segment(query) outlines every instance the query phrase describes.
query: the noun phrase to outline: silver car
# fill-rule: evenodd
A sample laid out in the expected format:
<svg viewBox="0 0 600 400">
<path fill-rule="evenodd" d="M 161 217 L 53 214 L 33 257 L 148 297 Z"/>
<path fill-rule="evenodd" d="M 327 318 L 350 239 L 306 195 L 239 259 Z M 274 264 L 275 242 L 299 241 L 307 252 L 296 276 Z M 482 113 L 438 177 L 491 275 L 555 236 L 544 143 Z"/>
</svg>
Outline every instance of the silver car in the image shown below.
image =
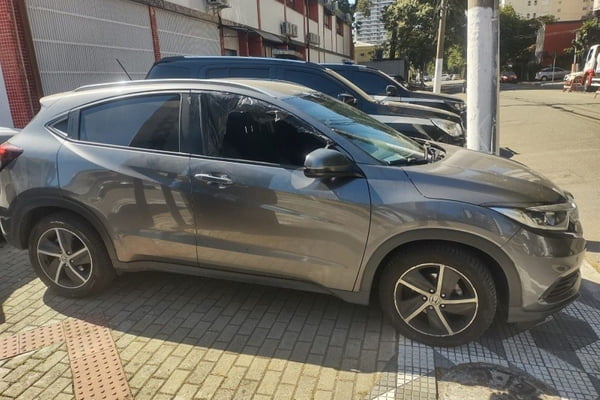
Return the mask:
<svg viewBox="0 0 600 400">
<path fill-rule="evenodd" d="M 459 345 L 481 336 L 498 313 L 511 322 L 538 321 L 564 307 L 577 296 L 585 244 L 573 197 L 519 163 L 453 146 L 414 141 L 352 107 L 305 87 L 274 81 L 163 80 L 91 86 L 41 99 L 42 109 L 24 130 L 0 147 L 0 223 L 8 242 L 21 249 L 28 248 L 33 269 L 47 286 L 61 295 L 77 297 L 96 293 L 108 287 L 118 271 L 162 270 L 330 293 L 352 303 L 367 304 L 375 291 L 385 314 L 403 335 L 432 345 Z"/>
</svg>

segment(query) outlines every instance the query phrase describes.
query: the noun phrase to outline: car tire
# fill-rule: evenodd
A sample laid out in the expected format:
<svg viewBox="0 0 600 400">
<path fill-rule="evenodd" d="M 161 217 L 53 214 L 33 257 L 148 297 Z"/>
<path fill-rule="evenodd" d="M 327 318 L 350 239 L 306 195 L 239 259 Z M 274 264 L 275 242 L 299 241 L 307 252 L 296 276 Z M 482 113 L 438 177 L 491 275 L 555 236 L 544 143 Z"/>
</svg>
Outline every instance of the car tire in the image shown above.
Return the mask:
<svg viewBox="0 0 600 400">
<path fill-rule="evenodd" d="M 69 213 L 56 213 L 43 218 L 31 231 L 28 242 L 29 254 L 32 266 L 38 277 L 53 291 L 64 297 L 83 297 L 98 293 L 107 287 L 115 277 L 115 272 L 109 256 L 102 240 L 93 227 L 79 217 Z"/>
<path fill-rule="evenodd" d="M 541 79 L 541 81 L 547 81 L 548 79 L 548 77 L 546 76 L 542 76 Z"/>
<path fill-rule="evenodd" d="M 474 253 L 462 247 L 446 244 L 432 244 L 413 247 L 399 251 L 392 255 L 386 263 L 379 281 L 379 294 L 382 310 L 401 334 L 408 338 L 433 346 L 455 346 L 467 343 L 480 337 L 493 322 L 497 305 L 496 291 L 493 279 L 483 260 Z M 440 274 L 442 283 L 438 284 Z"/>
</svg>

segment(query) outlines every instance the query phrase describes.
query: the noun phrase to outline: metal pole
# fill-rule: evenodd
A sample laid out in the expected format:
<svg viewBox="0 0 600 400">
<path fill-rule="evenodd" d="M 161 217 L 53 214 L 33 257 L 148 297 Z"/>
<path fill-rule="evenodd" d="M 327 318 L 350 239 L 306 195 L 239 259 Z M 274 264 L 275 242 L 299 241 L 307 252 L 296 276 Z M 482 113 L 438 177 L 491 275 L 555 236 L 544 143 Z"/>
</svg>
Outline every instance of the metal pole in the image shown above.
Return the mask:
<svg viewBox="0 0 600 400">
<path fill-rule="evenodd" d="M 499 91 L 499 0 L 468 0 L 468 34 L 467 57 L 467 148 L 489 153 L 499 154 L 499 131 L 498 127 Z"/>
<path fill-rule="evenodd" d="M 441 93 L 441 79 L 443 67 L 444 49 L 445 31 L 447 11 L 447 0 L 441 0 L 441 6 L 439 26 L 438 32 L 436 57 L 435 68 L 433 91 L 435 93 Z"/>
<path fill-rule="evenodd" d="M 554 53 L 553 63 L 552 74 L 552 82 L 554 82 L 555 78 L 555 73 L 556 57 L 556 50 Z"/>
</svg>

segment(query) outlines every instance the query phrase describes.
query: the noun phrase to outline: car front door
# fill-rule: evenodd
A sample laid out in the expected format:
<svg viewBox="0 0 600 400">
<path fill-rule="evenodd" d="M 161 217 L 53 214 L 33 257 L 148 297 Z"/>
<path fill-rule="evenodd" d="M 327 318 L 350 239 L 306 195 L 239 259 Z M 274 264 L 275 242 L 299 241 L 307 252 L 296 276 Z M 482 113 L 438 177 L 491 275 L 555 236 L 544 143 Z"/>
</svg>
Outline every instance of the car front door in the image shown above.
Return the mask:
<svg viewBox="0 0 600 400">
<path fill-rule="evenodd" d="M 282 110 L 263 101 L 241 95 L 216 92 L 198 93 L 203 139 L 202 146 L 191 159 L 192 205 L 197 227 L 198 263 L 233 271 L 306 281 L 334 289 L 352 290 L 363 255 L 370 222 L 370 200 L 366 178 L 353 178 L 333 180 L 307 178 L 302 168 L 306 154 L 326 145 L 324 138 L 298 119 Z"/>
</svg>

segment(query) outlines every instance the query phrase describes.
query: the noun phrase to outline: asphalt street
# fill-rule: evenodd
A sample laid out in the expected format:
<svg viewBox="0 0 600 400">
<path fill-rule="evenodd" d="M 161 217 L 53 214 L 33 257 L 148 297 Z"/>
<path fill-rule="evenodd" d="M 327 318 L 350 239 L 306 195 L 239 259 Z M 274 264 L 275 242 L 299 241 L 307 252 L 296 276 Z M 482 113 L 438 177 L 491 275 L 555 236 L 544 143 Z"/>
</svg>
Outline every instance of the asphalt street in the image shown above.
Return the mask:
<svg viewBox="0 0 600 400">
<path fill-rule="evenodd" d="M 542 173 L 558 185 L 574 194 L 580 209 L 580 215 L 588 245 L 588 260 L 597 267 L 600 263 L 600 95 L 595 100 L 593 94 L 580 92 L 566 93 L 555 87 L 522 90 L 519 85 L 507 85 L 502 88 L 520 90 L 505 90 L 501 92 L 500 106 L 500 147 L 504 149 L 503 153 L 514 152 L 513 159 L 523 163 Z"/>
</svg>

